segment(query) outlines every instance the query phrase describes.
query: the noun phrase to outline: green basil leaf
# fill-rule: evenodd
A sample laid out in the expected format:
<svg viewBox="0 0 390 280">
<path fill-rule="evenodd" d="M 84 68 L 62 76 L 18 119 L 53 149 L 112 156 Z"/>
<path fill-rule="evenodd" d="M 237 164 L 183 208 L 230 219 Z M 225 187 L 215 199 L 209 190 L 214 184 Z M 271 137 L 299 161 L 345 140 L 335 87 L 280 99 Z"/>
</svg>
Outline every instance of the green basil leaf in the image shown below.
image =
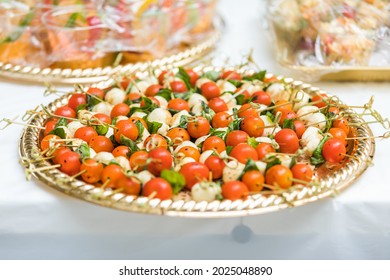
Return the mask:
<svg viewBox="0 0 390 280">
<path fill-rule="evenodd" d="M 68 122 L 65 118 L 60 118 L 57 122 L 55 126 L 55 128 L 57 128 L 61 126 L 67 126 Z"/>
<path fill-rule="evenodd" d="M 94 125 L 93 127 L 98 134 L 98 135 L 102 135 L 104 136 L 108 132 L 109 126 L 106 124 L 97 124 L 99 125 Z"/>
<path fill-rule="evenodd" d="M 172 92 L 171 90 L 166 88 L 162 88 L 156 95 L 156 96 L 160 96 L 167 100 L 168 101 L 170 101 L 172 98 Z"/>
<path fill-rule="evenodd" d="M 180 78 L 186 85 L 186 86 L 189 91 L 192 87 L 192 86 L 190 82 L 190 77 L 184 68 L 180 67 L 178 69 L 178 74 L 177 72 L 176 77 Z"/>
<path fill-rule="evenodd" d="M 240 180 L 244 174 L 248 171 L 254 170 L 259 171 L 258 166 L 257 168 L 256 162 L 252 159 L 249 158 L 245 165 L 245 166 L 239 178 Z"/>
<path fill-rule="evenodd" d="M 226 149 L 227 154 L 229 155 L 234 147 L 232 146 L 227 146 Z"/>
<path fill-rule="evenodd" d="M 204 73 L 201 77 L 203 77 L 211 80 L 215 82 L 216 81 L 220 78 L 220 73 L 213 70 L 209 71 L 208 71 Z"/>
<path fill-rule="evenodd" d="M 177 194 L 182 190 L 186 183 L 185 180 L 185 178 L 181 173 L 166 169 L 162 170 L 162 171 L 160 176 L 171 184 L 173 191 L 174 194 Z"/>
<path fill-rule="evenodd" d="M 257 140 L 253 137 L 250 137 L 249 139 L 248 137 L 247 144 L 254 148 L 256 148 L 260 142 L 256 141 Z"/>
<path fill-rule="evenodd" d="M 62 139 L 66 139 L 66 133 L 64 129 L 62 128 L 64 127 L 59 127 L 61 126 L 54 128 L 49 134 L 57 135 L 58 136 Z"/>
<path fill-rule="evenodd" d="M 146 97 L 142 97 L 142 101 L 144 101 L 145 105 L 144 107 L 134 107 L 130 108 L 129 116 L 133 115 L 134 113 L 138 111 L 146 113 L 150 113 L 151 112 L 155 109 L 159 107 L 159 106 L 150 99 Z"/>
<path fill-rule="evenodd" d="M 314 151 L 310 159 L 311 164 L 315 165 L 319 165 L 325 162 L 325 160 L 322 154 L 322 150 L 325 142 L 327 141 L 329 137 L 326 135 L 325 135 L 317 147 Z"/>
<path fill-rule="evenodd" d="M 85 159 L 90 158 L 90 148 L 87 143 L 82 143 L 76 150 L 76 152 L 80 155 L 82 159 Z"/>
<path fill-rule="evenodd" d="M 228 126 L 228 130 L 230 131 L 235 130 L 240 130 L 240 126 L 242 121 L 242 118 L 238 118 L 234 119 Z"/>
<path fill-rule="evenodd" d="M 276 121 L 275 120 L 275 115 L 270 111 L 262 111 L 261 114 L 262 115 L 269 117 L 272 122 Z"/>
<path fill-rule="evenodd" d="M 187 129 L 188 121 L 188 116 L 182 115 L 180 119 L 180 122 L 178 127 L 182 128 Z"/>
<path fill-rule="evenodd" d="M 245 95 L 241 94 L 240 94 L 234 98 L 236 99 L 238 105 L 243 105 L 245 102 Z"/>
<path fill-rule="evenodd" d="M 85 104 L 80 104 L 82 105 L 78 105 L 76 108 L 76 113 L 77 115 L 80 110 L 84 110 L 88 108 L 86 107 L 89 105 Z"/>
<path fill-rule="evenodd" d="M 87 94 L 87 108 L 88 110 L 92 110 L 93 107 L 101 102 L 102 102 L 102 100 L 93 95 Z"/>
<path fill-rule="evenodd" d="M 137 120 L 135 123 L 136 126 L 138 130 L 138 135 L 137 140 L 142 139 L 142 136 L 145 128 L 144 127 L 142 123 L 140 122 L 142 121 Z"/>
<path fill-rule="evenodd" d="M 237 88 L 241 87 L 243 83 L 239 80 L 229 79 L 228 82 L 229 82 L 235 86 Z"/>
<path fill-rule="evenodd" d="M 266 70 L 264 70 L 253 74 L 254 75 L 244 77 L 243 80 L 251 81 L 258 80 L 260 81 L 264 81 L 264 79 L 266 75 Z"/>
<path fill-rule="evenodd" d="M 285 128 L 291 129 L 295 131 L 295 127 L 294 123 L 295 119 L 285 119 L 283 122 L 282 126 L 283 130 Z"/>
<path fill-rule="evenodd" d="M 281 165 L 281 163 L 282 163 L 280 159 L 274 156 L 270 157 L 267 160 L 266 171 L 273 166 L 277 165 Z"/>
<path fill-rule="evenodd" d="M 225 140 L 227 133 L 227 131 L 223 131 L 212 128 L 211 128 L 210 132 L 210 136 L 217 136 L 223 139 L 224 140 Z"/>
<path fill-rule="evenodd" d="M 175 93 L 173 94 L 175 98 L 180 98 L 186 101 L 188 101 L 190 97 L 194 94 L 194 91 L 193 90 L 189 90 L 189 91 L 182 93 Z"/>
<path fill-rule="evenodd" d="M 128 147 L 129 147 L 132 152 L 138 151 L 139 149 L 134 141 L 130 139 L 123 135 L 121 135 L 120 138 L 120 144 L 124 145 Z"/>
<path fill-rule="evenodd" d="M 163 124 L 158 122 L 152 122 L 146 121 L 148 126 L 148 130 L 150 134 L 156 134 L 158 130 L 162 127 Z"/>
<path fill-rule="evenodd" d="M 326 115 L 326 126 L 324 132 L 325 133 L 326 133 L 332 128 L 333 122 L 335 115 L 333 112 L 328 112 Z"/>
</svg>

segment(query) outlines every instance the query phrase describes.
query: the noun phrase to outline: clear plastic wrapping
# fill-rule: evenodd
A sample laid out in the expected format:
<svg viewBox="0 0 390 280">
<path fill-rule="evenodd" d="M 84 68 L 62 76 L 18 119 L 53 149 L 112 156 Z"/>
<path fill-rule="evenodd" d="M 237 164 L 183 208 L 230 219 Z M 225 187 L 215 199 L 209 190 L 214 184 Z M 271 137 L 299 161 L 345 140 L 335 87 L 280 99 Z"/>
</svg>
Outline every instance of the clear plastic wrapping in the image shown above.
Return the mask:
<svg viewBox="0 0 390 280">
<path fill-rule="evenodd" d="M 278 59 L 293 66 L 320 67 L 325 66 L 336 71 L 339 68 L 362 66 L 369 67 L 390 67 L 390 0 L 385 0 L 269 0 L 268 5 L 268 17 L 274 39 L 278 47 Z"/>
<path fill-rule="evenodd" d="M 61 1 L 56 0 L 28 1 L 14 1 L 0 0 L 0 62 L 16 64 L 24 66 L 62 68 L 85 68 L 106 66 L 115 64 L 149 60 L 162 57 L 173 49 L 178 48 L 183 44 L 190 44 L 194 38 L 199 39 L 210 31 L 215 11 L 216 0 L 124 0 L 104 1 L 100 0 L 90 1 L 71 0 Z"/>
</svg>

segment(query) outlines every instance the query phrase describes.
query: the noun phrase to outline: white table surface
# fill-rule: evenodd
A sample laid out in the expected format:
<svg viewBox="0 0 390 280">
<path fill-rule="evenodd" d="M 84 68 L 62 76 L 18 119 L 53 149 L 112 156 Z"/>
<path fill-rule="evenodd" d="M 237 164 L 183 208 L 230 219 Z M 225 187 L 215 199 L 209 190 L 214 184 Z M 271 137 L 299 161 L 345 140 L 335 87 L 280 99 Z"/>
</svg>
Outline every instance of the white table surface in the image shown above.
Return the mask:
<svg viewBox="0 0 390 280">
<path fill-rule="evenodd" d="M 390 259 L 390 178 L 390 166 L 387 161 L 389 157 L 390 141 L 377 141 L 374 163 L 353 185 L 340 195 L 304 206 L 268 214 L 242 218 L 208 219 L 173 218 L 129 213 L 100 207 L 68 196 L 48 187 L 36 180 L 26 181 L 22 167 L 18 162 L 18 140 L 23 127 L 14 125 L 0 132 L 0 259 L 204 259 Z M 262 1 L 248 0 L 243 1 L 220 0 L 219 10 L 226 21 L 226 29 L 217 51 L 239 62 L 242 53 L 252 48 L 258 64 L 274 73 L 287 73 L 275 64 L 272 45 L 260 27 L 263 6 Z M 20 83 L 0 78 L 0 118 L 19 115 L 41 103 L 46 104 L 55 98 L 42 96 L 44 88 L 41 84 Z M 337 83 L 323 82 L 316 85 L 338 96 L 348 104 L 364 104 L 371 96 L 375 96 L 375 108 L 385 115 L 390 117 L 390 83 Z M 241 223 L 250 228 L 252 234 L 246 242 L 240 244 L 232 234 L 232 230 Z M 378 126 L 372 126 L 377 135 L 381 131 Z"/>
</svg>

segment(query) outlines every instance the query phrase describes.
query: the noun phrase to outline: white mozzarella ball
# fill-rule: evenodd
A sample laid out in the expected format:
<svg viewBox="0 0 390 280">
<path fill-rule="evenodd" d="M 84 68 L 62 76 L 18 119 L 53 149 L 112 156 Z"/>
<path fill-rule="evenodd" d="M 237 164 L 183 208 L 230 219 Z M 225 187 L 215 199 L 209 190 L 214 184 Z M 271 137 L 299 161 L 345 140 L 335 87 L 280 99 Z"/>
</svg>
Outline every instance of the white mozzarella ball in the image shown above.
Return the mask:
<svg viewBox="0 0 390 280">
<path fill-rule="evenodd" d="M 105 101 L 113 105 L 120 104 L 118 103 L 123 103 L 126 97 L 126 92 L 121 89 L 117 88 L 113 88 L 107 92 L 104 98 Z"/>
<path fill-rule="evenodd" d="M 235 92 L 237 88 L 231 83 L 228 81 L 222 80 L 218 80 L 216 83 L 219 88 L 221 92 L 221 93 L 228 92 Z"/>
<path fill-rule="evenodd" d="M 306 125 L 311 126 L 318 127 L 321 131 L 325 129 L 326 125 L 326 119 L 325 115 L 319 112 L 312 114 L 302 117 L 301 118 L 301 119 Z"/>
<path fill-rule="evenodd" d="M 145 171 L 142 171 L 134 175 L 142 182 L 142 184 L 148 183 L 147 182 L 154 178 L 156 177 L 148 171 L 147 170 L 143 170 Z"/>
<path fill-rule="evenodd" d="M 61 129 L 59 128 L 63 129 L 63 130 L 65 134 L 66 139 L 73 138 L 73 135 L 69 128 L 65 126 L 61 126 L 57 127 L 57 128 Z"/>
<path fill-rule="evenodd" d="M 298 118 L 305 117 L 313 113 L 319 112 L 319 108 L 318 107 L 309 105 L 310 106 L 304 106 L 300 108 L 297 112 L 297 114 Z"/>
<path fill-rule="evenodd" d="M 108 127 L 107 134 L 106 132 L 105 137 L 110 138 L 113 134 L 114 136 L 114 131 L 113 127 Z"/>
<path fill-rule="evenodd" d="M 121 167 L 124 171 L 130 170 L 131 169 L 129 160 L 126 157 L 122 156 L 118 156 L 119 157 L 115 157 L 114 161 L 115 160 Z"/>
<path fill-rule="evenodd" d="M 261 119 L 263 120 L 264 124 L 264 126 L 276 126 L 274 127 L 270 127 L 264 128 L 264 130 L 263 135 L 266 136 L 274 135 L 276 130 L 277 127 L 278 129 L 278 125 L 273 122 L 272 121 L 269 117 L 265 115 L 261 115 L 260 118 Z"/>
<path fill-rule="evenodd" d="M 224 100 L 226 103 L 229 109 L 232 108 L 234 108 L 237 104 L 237 102 L 233 95 L 229 93 L 225 93 L 219 97 Z"/>
<path fill-rule="evenodd" d="M 165 109 L 160 108 L 156 108 L 147 116 L 149 122 L 157 122 L 167 124 L 169 124 L 172 118 L 172 117 L 169 111 Z"/>
<path fill-rule="evenodd" d="M 107 165 L 108 164 L 113 160 L 114 160 L 114 156 L 109 152 L 100 152 L 96 154 L 93 159 L 95 159 L 97 161 Z"/>
<path fill-rule="evenodd" d="M 271 144 L 274 149 L 279 149 L 279 144 L 273 139 L 266 137 L 258 137 L 254 139 L 256 140 L 256 141 L 260 143 L 267 143 Z"/>
<path fill-rule="evenodd" d="M 195 144 L 196 146 L 200 146 L 209 136 L 210 138 L 210 134 L 203 136 L 196 139 Z"/>
<path fill-rule="evenodd" d="M 182 116 L 191 116 L 188 111 L 183 110 L 179 112 L 175 114 L 174 114 L 169 125 L 171 126 L 169 127 L 175 127 L 179 126 L 180 122 Z"/>
<path fill-rule="evenodd" d="M 205 151 L 200 155 L 199 162 L 204 163 L 205 163 L 205 162 L 208 158 L 209 157 L 213 154 L 213 151 L 212 150 L 209 150 Z"/>
<path fill-rule="evenodd" d="M 131 115 L 131 117 L 135 117 L 144 118 L 146 115 L 147 117 L 147 114 L 143 112 L 139 111 L 136 112 Z"/>
<path fill-rule="evenodd" d="M 257 167 L 261 173 L 265 174 L 265 172 L 267 164 L 265 162 L 261 161 L 256 161 L 255 163 Z"/>
<path fill-rule="evenodd" d="M 97 154 L 95 150 L 91 148 L 89 148 L 90 156 L 91 159 L 94 159 L 96 155 Z"/>
<path fill-rule="evenodd" d="M 196 82 L 196 86 L 197 88 L 201 88 L 201 87 L 204 83 L 211 82 L 213 81 L 207 78 L 199 78 Z"/>
<path fill-rule="evenodd" d="M 138 93 L 139 94 L 144 95 L 144 94 L 146 90 L 151 84 L 150 82 L 143 80 L 141 81 L 135 82 L 130 91 L 130 92 L 134 93 Z"/>
<path fill-rule="evenodd" d="M 86 110 L 79 110 L 77 115 L 78 119 L 83 120 L 90 120 L 93 116 L 94 115 L 97 113 Z"/>
<path fill-rule="evenodd" d="M 211 202 L 218 198 L 216 197 L 220 195 L 221 195 L 222 189 L 221 191 L 221 187 L 217 184 L 213 182 L 199 182 L 194 185 L 191 190 L 191 194 L 194 201 L 200 202 L 202 201 Z"/>
<path fill-rule="evenodd" d="M 296 111 L 307 104 L 309 104 L 308 103 L 310 99 L 310 95 L 303 91 L 299 91 L 295 94 L 294 99 L 294 104 L 293 108 L 295 112 Z"/>
<path fill-rule="evenodd" d="M 157 134 L 159 134 L 165 136 L 166 136 L 167 133 L 169 129 L 169 126 L 167 124 L 163 123 L 161 127 L 157 130 Z"/>
<path fill-rule="evenodd" d="M 239 91 L 243 92 L 244 90 L 248 91 L 249 94 L 252 94 L 259 91 L 261 91 L 264 89 L 259 85 L 254 85 L 251 83 L 243 83 L 242 87 L 241 85 L 241 90 Z"/>
<path fill-rule="evenodd" d="M 188 140 L 186 141 L 184 141 L 179 145 L 175 148 L 174 153 L 178 153 L 179 150 L 184 147 L 189 146 L 193 147 L 197 149 L 199 148 L 192 142 Z"/>
<path fill-rule="evenodd" d="M 78 121 L 71 121 L 73 122 L 69 123 L 67 127 L 68 127 L 70 134 L 71 135 L 70 138 L 73 138 L 75 133 L 79 128 L 83 127 L 85 126 Z"/>
<path fill-rule="evenodd" d="M 194 115 L 199 116 L 202 114 L 203 110 L 203 108 L 202 103 L 198 103 L 194 105 L 191 109 L 191 111 Z"/>
<path fill-rule="evenodd" d="M 117 123 L 122 120 L 128 120 L 128 117 L 126 116 L 118 116 L 117 115 L 116 120 Z"/>
<path fill-rule="evenodd" d="M 168 102 L 164 97 L 160 96 L 154 96 L 154 98 L 158 100 L 160 104 L 160 106 L 158 107 L 165 109 L 167 108 L 168 104 Z"/>
<path fill-rule="evenodd" d="M 302 146 L 309 156 L 311 155 L 318 146 L 323 138 L 322 134 L 320 129 L 316 127 L 308 127 L 305 132 L 304 132 L 300 141 L 301 146 Z"/>
<path fill-rule="evenodd" d="M 290 94 L 285 88 L 284 84 L 280 83 L 274 83 L 268 87 L 266 91 L 270 94 L 272 100 L 274 101 L 285 100 L 289 100 L 290 96 Z"/>
<path fill-rule="evenodd" d="M 201 103 L 202 101 L 206 103 L 207 105 L 207 100 L 203 95 L 196 93 L 195 93 L 191 95 L 188 101 L 188 104 L 190 108 L 191 108 L 197 104 Z"/>
<path fill-rule="evenodd" d="M 237 161 L 233 160 L 229 162 L 228 162 L 224 168 L 223 170 L 223 174 L 222 178 L 224 183 L 231 181 L 237 180 L 243 172 L 245 165 Z"/>
<path fill-rule="evenodd" d="M 93 112 L 107 114 L 105 115 L 109 116 L 111 115 L 111 111 L 113 107 L 114 106 L 109 103 L 105 102 L 100 102 L 92 108 L 92 110 Z"/>
</svg>

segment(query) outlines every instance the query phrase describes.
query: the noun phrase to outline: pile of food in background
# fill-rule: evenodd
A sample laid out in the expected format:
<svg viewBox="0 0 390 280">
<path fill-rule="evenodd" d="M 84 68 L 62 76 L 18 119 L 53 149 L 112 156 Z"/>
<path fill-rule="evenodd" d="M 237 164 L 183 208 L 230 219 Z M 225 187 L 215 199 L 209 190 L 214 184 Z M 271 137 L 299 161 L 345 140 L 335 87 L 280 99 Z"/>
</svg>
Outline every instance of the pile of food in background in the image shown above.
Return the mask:
<svg viewBox="0 0 390 280">
<path fill-rule="evenodd" d="M 212 22 L 215 10 L 216 0 L 144 0 L 140 1 L 124 0 L 103 1 L 99 0 L 84 1 L 80 0 L 59 1 L 54 0 L 28 1 L 18 1 L 0 0 L 0 62 L 24 66 L 62 68 L 80 68 L 101 67 L 150 60 L 162 57 L 176 50 L 200 41 L 213 29 Z"/>
<path fill-rule="evenodd" d="M 284 47 L 289 52 L 294 54 L 294 58 L 297 64 L 307 66 L 329 65 L 334 66 L 352 65 L 365 66 L 390 66 L 390 0 L 275 0 L 269 2 L 269 17 L 275 36 L 284 42 Z"/>
</svg>

